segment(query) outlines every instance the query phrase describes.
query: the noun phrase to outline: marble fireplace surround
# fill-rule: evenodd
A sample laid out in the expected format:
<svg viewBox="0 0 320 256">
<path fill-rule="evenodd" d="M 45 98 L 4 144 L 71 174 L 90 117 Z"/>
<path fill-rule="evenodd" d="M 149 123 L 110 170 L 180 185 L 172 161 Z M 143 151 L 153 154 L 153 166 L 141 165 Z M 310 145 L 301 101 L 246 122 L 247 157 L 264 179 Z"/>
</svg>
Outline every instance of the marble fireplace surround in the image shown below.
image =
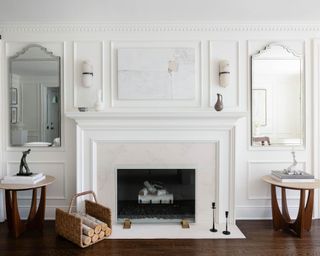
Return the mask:
<svg viewBox="0 0 320 256">
<path fill-rule="evenodd" d="M 114 149 L 120 145 L 134 144 L 141 145 L 145 144 L 152 145 L 160 144 L 167 146 L 171 144 L 178 145 L 186 144 L 199 145 L 214 145 L 214 154 L 213 159 L 215 172 L 212 177 L 213 194 L 211 197 L 215 201 L 217 206 L 216 215 L 216 223 L 225 223 L 224 212 L 229 209 L 230 223 L 235 223 L 235 159 L 236 147 L 235 138 L 237 123 L 237 119 L 244 117 L 244 113 L 225 113 L 203 112 L 181 113 L 106 113 L 90 112 L 82 113 L 76 112 L 74 113 L 67 113 L 67 116 L 75 120 L 77 129 L 77 192 L 92 190 L 96 192 L 99 201 L 104 202 L 106 197 L 115 198 L 116 190 L 113 195 L 99 194 L 104 191 L 99 183 L 99 172 L 104 171 L 115 172 L 115 168 L 120 166 L 114 166 L 113 170 L 104 170 L 103 166 L 106 162 L 98 158 L 103 158 L 103 152 L 97 152 L 109 147 L 109 152 L 112 148 L 109 146 L 114 145 Z M 139 162 L 138 165 L 146 165 L 156 167 L 164 167 L 165 163 L 154 163 L 146 161 L 146 163 Z M 116 222 L 115 205 L 108 205 L 113 211 L 113 222 Z M 177 161 L 176 165 L 170 162 L 168 168 L 180 166 L 181 162 Z M 203 222 L 197 217 L 197 213 L 200 210 L 196 204 L 196 223 Z M 204 221 L 208 222 L 210 217 L 206 217 Z M 204 195 L 196 195 L 196 201 L 198 196 L 206 196 Z M 196 183 L 196 187 L 202 186 Z M 190 162 L 185 165 L 190 166 Z M 78 205 L 82 202 L 78 200 Z"/>
</svg>

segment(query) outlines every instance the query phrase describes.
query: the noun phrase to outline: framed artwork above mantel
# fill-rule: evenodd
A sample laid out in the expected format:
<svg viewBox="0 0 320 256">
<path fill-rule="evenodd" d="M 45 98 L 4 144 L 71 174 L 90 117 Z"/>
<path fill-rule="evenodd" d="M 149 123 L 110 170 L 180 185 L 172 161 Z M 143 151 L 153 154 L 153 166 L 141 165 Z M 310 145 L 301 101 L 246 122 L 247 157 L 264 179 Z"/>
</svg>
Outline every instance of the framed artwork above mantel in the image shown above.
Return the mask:
<svg viewBox="0 0 320 256">
<path fill-rule="evenodd" d="M 112 74 L 112 107 L 200 107 L 201 86 L 200 71 L 200 42 L 196 41 L 162 41 L 158 42 L 150 41 L 132 41 L 118 42 L 116 41 L 111 43 L 112 64 L 111 62 Z"/>
</svg>

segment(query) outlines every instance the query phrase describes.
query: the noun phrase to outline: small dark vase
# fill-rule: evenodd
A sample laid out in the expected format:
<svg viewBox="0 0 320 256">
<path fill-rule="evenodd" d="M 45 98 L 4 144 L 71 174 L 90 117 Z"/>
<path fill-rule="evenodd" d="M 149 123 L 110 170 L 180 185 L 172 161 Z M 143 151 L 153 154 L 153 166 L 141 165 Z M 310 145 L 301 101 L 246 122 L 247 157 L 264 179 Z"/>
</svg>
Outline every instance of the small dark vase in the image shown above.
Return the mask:
<svg viewBox="0 0 320 256">
<path fill-rule="evenodd" d="M 217 96 L 217 100 L 214 106 L 214 107 L 216 111 L 220 111 L 223 110 L 223 99 L 222 95 L 218 93 Z"/>
</svg>

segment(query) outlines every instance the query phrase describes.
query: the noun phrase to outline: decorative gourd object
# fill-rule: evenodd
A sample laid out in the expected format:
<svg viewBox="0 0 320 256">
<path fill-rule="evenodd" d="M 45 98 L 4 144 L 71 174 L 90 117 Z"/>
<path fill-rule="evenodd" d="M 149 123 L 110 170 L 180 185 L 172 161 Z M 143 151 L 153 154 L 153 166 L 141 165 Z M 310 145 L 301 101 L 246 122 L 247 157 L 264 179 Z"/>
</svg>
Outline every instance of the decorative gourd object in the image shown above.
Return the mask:
<svg viewBox="0 0 320 256">
<path fill-rule="evenodd" d="M 222 95 L 218 93 L 217 96 L 217 100 L 214 106 L 214 107 L 216 111 L 220 111 L 223 110 L 223 99 Z"/>
</svg>

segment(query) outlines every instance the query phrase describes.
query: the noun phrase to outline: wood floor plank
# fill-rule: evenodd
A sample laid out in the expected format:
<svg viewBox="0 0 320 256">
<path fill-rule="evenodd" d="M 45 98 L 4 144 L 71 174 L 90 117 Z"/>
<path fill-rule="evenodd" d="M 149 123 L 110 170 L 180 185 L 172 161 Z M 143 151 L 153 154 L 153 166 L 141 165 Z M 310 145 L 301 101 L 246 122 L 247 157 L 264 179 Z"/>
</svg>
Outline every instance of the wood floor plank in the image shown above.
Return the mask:
<svg viewBox="0 0 320 256">
<path fill-rule="evenodd" d="M 0 255 L 5 256 L 10 255 L 19 256 L 32 255 L 36 256 L 47 255 L 45 256 L 58 255 L 66 256 L 73 255 L 87 256 L 91 255 L 96 256 L 103 255 L 126 256 L 177 256 L 181 255 L 186 256 L 221 256 L 228 255 L 237 256 L 248 255 L 275 256 L 282 255 L 286 256 L 301 255 L 320 255 L 320 220 L 314 220 L 311 231 L 306 233 L 305 237 L 301 239 L 293 236 L 289 233 L 278 231 L 273 231 L 272 226 L 272 222 L 268 220 L 256 220 L 244 221 L 237 221 L 238 226 L 248 239 L 191 240 L 193 239 L 183 240 L 179 239 L 175 240 L 158 239 L 154 240 L 106 240 L 85 249 L 82 249 L 55 234 L 53 221 L 46 221 L 43 232 L 35 231 L 27 232 L 17 239 L 9 235 L 6 223 L 0 223 Z"/>
</svg>

